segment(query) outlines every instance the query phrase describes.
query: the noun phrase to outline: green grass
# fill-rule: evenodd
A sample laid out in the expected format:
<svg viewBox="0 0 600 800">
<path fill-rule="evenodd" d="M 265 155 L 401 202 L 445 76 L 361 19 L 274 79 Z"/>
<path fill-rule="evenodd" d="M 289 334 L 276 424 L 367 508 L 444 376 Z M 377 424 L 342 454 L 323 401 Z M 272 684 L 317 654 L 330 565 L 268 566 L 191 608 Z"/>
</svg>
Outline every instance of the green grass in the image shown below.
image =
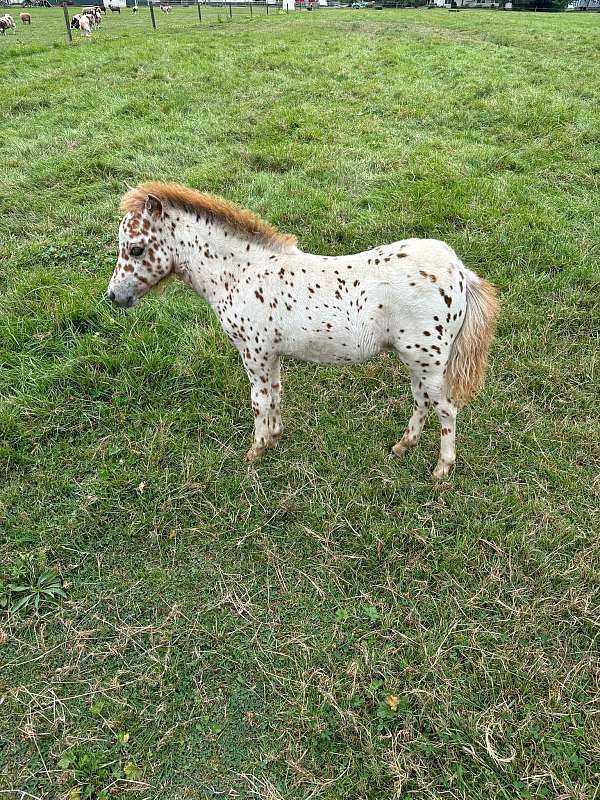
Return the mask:
<svg viewBox="0 0 600 800">
<path fill-rule="evenodd" d="M 268 800 L 596 798 L 600 781 L 598 706 L 598 323 L 600 89 L 597 80 L 597 17 L 422 11 L 292 13 L 167 34 L 110 36 L 124 18 L 83 44 L 0 41 L 3 131 L 0 173 L 0 563 L 4 585 L 34 586 L 44 571 L 61 575 L 67 600 L 41 599 L 39 611 L 0 616 L 0 789 L 15 797 L 104 799 L 117 794 L 165 800 L 259 797 Z M 419 447 L 401 464 L 386 457 L 412 410 L 407 378 L 391 355 L 347 370 L 285 364 L 284 440 L 253 469 L 242 461 L 253 426 L 248 386 L 239 361 L 208 308 L 179 286 L 125 314 L 112 311 L 102 298 L 113 267 L 123 180 L 177 179 L 241 202 L 297 236 L 303 249 L 340 254 L 413 235 L 445 238 L 469 265 L 499 285 L 503 310 L 485 391 L 459 417 L 458 464 L 451 483 L 436 487 L 428 476 L 437 456 L 438 426 L 428 426 Z"/>
</svg>

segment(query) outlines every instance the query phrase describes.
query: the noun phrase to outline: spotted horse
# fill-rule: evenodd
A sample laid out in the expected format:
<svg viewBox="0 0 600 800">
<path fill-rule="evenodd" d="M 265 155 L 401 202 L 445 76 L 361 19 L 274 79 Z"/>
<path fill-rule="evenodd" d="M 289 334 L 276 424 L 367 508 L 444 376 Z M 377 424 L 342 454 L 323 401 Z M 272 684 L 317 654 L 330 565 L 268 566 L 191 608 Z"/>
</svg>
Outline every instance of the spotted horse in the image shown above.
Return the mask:
<svg viewBox="0 0 600 800">
<path fill-rule="evenodd" d="M 108 297 L 117 307 L 131 307 L 155 285 L 173 275 L 210 303 L 229 339 L 238 350 L 250 382 L 254 421 L 254 441 L 246 456 L 252 462 L 268 448 L 276 445 L 282 432 L 280 359 L 283 355 L 317 363 L 344 364 L 363 362 L 383 351 L 394 350 L 408 369 L 416 408 L 401 439 L 391 450 L 398 458 L 418 442 L 428 413 L 434 411 L 441 427 L 440 456 L 432 475 L 437 479 L 445 478 L 455 461 L 455 433 L 457 412 L 483 383 L 498 307 L 494 286 L 465 267 L 450 246 L 438 240 L 410 238 L 353 255 L 330 257 L 305 253 L 297 247 L 295 236 L 282 234 L 263 219 L 220 198 L 204 194 L 177 184 L 150 182 L 128 190 L 120 206 L 125 215 L 119 229 L 119 257 L 108 288 Z"/>
</svg>

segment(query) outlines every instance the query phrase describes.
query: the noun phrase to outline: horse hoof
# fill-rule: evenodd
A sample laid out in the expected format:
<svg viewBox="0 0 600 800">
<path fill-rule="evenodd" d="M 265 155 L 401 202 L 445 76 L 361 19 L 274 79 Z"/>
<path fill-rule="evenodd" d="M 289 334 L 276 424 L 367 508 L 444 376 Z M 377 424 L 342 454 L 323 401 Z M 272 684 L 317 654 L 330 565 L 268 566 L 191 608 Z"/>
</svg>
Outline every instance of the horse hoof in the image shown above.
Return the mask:
<svg viewBox="0 0 600 800">
<path fill-rule="evenodd" d="M 246 453 L 245 459 L 248 463 L 252 463 L 256 461 L 263 454 L 264 450 L 263 448 L 260 449 L 253 445 Z"/>
<path fill-rule="evenodd" d="M 433 471 L 432 476 L 436 481 L 442 480 L 448 477 L 452 465 L 445 463 L 438 463 Z"/>
<path fill-rule="evenodd" d="M 397 443 L 390 449 L 389 453 L 391 457 L 401 458 L 405 455 L 409 448 L 401 443 Z"/>
</svg>

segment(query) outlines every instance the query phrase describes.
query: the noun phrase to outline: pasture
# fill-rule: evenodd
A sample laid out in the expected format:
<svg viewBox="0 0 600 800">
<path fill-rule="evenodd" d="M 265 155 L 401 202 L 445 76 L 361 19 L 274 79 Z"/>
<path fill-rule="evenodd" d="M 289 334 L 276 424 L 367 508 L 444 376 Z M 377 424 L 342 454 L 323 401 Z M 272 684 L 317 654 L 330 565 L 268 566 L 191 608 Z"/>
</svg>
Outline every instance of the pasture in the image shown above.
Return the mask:
<svg viewBox="0 0 600 800">
<path fill-rule="evenodd" d="M 106 20 L 106 30 L 73 47 L 41 36 L 42 20 L 60 12 L 32 10 L 33 26 L 0 41 L 3 129 L 0 187 L 0 596 L 0 790 L 15 798 L 259 798 L 271 800 L 596 799 L 600 782 L 599 684 L 598 404 L 600 93 L 597 77 L 597 16 L 413 10 L 313 12 L 238 20 L 212 27 L 126 36 L 126 15 Z M 413 235 L 447 240 L 467 264 L 499 287 L 502 313 L 485 389 L 458 418 L 458 461 L 451 480 L 437 485 L 430 478 L 439 443 L 437 424 L 429 423 L 418 447 L 401 462 L 387 457 L 413 409 L 407 376 L 391 354 L 348 369 L 284 363 L 283 439 L 252 467 L 243 462 L 253 428 L 247 380 L 234 350 L 200 298 L 174 284 L 127 313 L 110 308 L 103 296 L 114 265 L 122 181 L 177 180 L 238 202 L 299 237 L 301 249 L 339 255 Z M 66 597 L 11 612 L 47 572 L 58 575 Z"/>
<path fill-rule="evenodd" d="M 197 29 L 207 26 L 223 24 L 232 21 L 238 22 L 251 20 L 249 6 L 232 6 L 231 11 L 228 6 L 201 6 L 201 21 L 196 6 L 175 6 L 169 14 L 162 13 L 157 5 L 155 9 L 156 32 L 153 31 L 149 7 L 145 5 L 140 5 L 137 13 L 133 14 L 131 8 L 121 9 L 120 13 L 107 11 L 102 17 L 101 27 L 92 38 L 105 40 L 113 38 L 127 38 L 138 35 L 145 36 L 177 32 L 183 29 Z M 16 55 L 23 48 L 29 49 L 32 45 L 45 46 L 58 46 L 68 43 L 63 10 L 60 6 L 55 8 L 37 8 L 25 9 L 32 17 L 32 26 L 23 26 L 18 18 L 21 8 L 14 9 L 12 15 L 17 24 L 16 33 L 10 33 L 0 39 L 0 53 L 6 52 L 1 48 L 6 48 L 10 55 Z M 267 16 L 266 4 L 253 4 L 252 18 Z M 81 45 L 83 38 L 78 30 L 73 30 L 72 34 L 74 45 Z M 70 19 L 74 14 L 81 13 L 82 7 L 70 6 L 68 10 Z M 269 7 L 269 16 L 282 13 L 277 8 Z"/>
</svg>

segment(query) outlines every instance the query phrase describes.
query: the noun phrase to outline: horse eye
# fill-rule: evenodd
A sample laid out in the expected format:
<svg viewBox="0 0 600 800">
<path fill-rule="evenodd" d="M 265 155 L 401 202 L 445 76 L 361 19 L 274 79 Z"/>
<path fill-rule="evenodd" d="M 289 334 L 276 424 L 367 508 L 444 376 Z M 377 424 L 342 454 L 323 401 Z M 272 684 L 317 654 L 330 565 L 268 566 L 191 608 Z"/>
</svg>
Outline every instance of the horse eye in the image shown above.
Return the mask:
<svg viewBox="0 0 600 800">
<path fill-rule="evenodd" d="M 136 246 L 132 246 L 129 251 L 131 256 L 138 257 L 142 255 L 143 255 L 145 249 L 143 246 L 137 245 Z"/>
</svg>

